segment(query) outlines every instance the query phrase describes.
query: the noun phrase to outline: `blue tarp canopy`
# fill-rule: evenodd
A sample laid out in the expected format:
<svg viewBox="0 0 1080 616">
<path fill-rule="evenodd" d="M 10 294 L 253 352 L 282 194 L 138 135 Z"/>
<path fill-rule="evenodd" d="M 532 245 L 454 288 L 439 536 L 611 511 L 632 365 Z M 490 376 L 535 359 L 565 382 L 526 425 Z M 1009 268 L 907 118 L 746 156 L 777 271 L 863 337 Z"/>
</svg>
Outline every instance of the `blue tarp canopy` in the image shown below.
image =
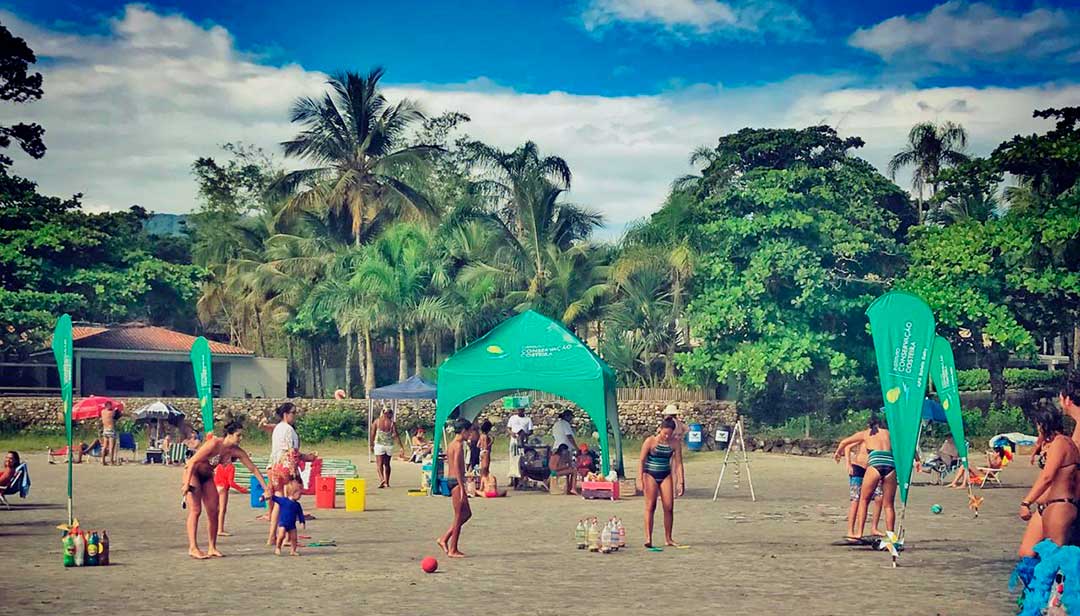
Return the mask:
<svg viewBox="0 0 1080 616">
<path fill-rule="evenodd" d="M 924 399 L 922 410 L 922 420 L 943 423 L 947 423 L 947 419 L 944 408 L 938 401 L 929 399 Z"/>
<path fill-rule="evenodd" d="M 428 382 L 419 375 L 414 375 L 406 380 L 390 385 L 374 389 L 370 394 L 370 399 L 395 400 L 414 400 L 418 399 L 435 400 L 437 389 L 435 385 Z"/>
</svg>

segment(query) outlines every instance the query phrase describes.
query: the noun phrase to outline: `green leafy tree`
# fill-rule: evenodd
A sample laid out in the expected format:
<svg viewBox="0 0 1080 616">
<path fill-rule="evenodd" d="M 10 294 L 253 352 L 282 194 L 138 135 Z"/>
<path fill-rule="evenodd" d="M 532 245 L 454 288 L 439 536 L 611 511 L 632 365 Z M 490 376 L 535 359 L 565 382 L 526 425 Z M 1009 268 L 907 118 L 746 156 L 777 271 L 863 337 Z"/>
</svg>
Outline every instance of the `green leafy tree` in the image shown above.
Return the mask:
<svg viewBox="0 0 1080 616">
<path fill-rule="evenodd" d="M 149 214 L 138 206 L 122 212 L 87 214 L 81 210 L 78 197 L 66 200 L 40 195 L 34 182 L 0 172 L 0 302 L 0 328 L 3 332 L 3 355 L 19 357 L 40 344 L 60 312 L 69 312 L 77 320 L 100 322 L 139 320 L 180 328 L 191 324 L 190 303 L 195 299 L 204 270 L 190 264 L 169 262 L 155 256 L 156 239 L 143 230 Z"/>
<path fill-rule="evenodd" d="M 889 160 L 888 169 L 891 178 L 895 179 L 896 174 L 901 168 L 913 167 L 912 186 L 915 192 L 918 217 L 918 223 L 922 224 L 927 213 L 924 207 L 925 189 L 929 185 L 931 189 L 931 197 L 937 193 L 938 176 L 945 168 L 958 165 L 968 160 L 968 156 L 962 152 L 967 143 L 967 132 L 961 125 L 946 121 L 940 125 L 928 122 L 918 123 L 910 129 L 907 145 Z"/>
<path fill-rule="evenodd" d="M 734 175 L 724 165 L 707 168 L 700 182 L 706 189 L 694 209 L 694 242 L 700 249 L 693 296 L 688 309 L 692 331 L 701 344 L 678 359 L 690 379 L 725 382 L 733 378 L 750 413 L 761 419 L 774 420 L 823 406 L 830 379 L 872 369 L 864 309 L 903 268 L 898 244 L 906 228 L 898 214 L 908 207 L 903 192 L 864 161 L 845 154 L 845 146 L 861 141 L 840 141 L 828 127 L 814 127 L 797 134 L 776 130 L 740 131 L 737 139 L 721 138 L 716 160 L 743 160 L 745 155 L 727 149 L 752 147 L 763 152 L 787 151 L 791 158 L 755 157 L 757 167 L 740 166 Z"/>
<path fill-rule="evenodd" d="M 910 269 L 899 286 L 920 295 L 934 312 L 938 325 L 938 332 L 960 345 L 966 346 L 974 352 L 981 366 L 989 370 L 991 390 L 997 405 L 1005 401 L 1005 384 L 1003 374 L 1010 353 L 1032 353 L 1035 349 L 1032 334 L 1018 318 L 1010 299 L 1010 287 L 1006 273 L 1006 263 L 1001 251 L 1002 225 L 994 221 L 967 220 L 945 227 L 918 228 L 910 245 Z"/>
<path fill-rule="evenodd" d="M 39 99 L 43 96 L 41 73 L 29 73 L 30 65 L 36 63 L 36 56 L 23 39 L 15 36 L 0 23 L 0 100 L 16 103 L 24 103 Z M 46 150 L 43 140 L 44 128 L 35 123 L 20 123 L 10 126 L 0 126 L 0 148 L 8 148 L 14 140 L 26 154 L 36 159 L 42 158 Z M 13 161 L 10 157 L 0 154 L 0 168 L 5 168 L 11 165 Z"/>
</svg>

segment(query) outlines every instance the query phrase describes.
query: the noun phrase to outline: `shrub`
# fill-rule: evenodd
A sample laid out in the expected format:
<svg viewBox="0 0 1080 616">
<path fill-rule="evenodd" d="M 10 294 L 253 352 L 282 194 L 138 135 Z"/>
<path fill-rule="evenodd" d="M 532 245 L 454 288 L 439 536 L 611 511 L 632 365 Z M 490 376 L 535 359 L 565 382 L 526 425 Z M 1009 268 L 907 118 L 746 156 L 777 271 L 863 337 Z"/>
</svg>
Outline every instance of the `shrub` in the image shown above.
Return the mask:
<svg viewBox="0 0 1080 616">
<path fill-rule="evenodd" d="M 1016 369 L 1008 368 L 1003 371 L 1007 389 L 1020 389 L 1018 390 L 1045 388 L 1055 388 L 1059 386 L 1064 373 L 1038 369 L 1026 368 Z M 962 391 L 975 391 L 986 390 L 990 388 L 989 374 L 988 370 L 983 369 L 959 370 L 957 376 L 958 387 Z"/>
<path fill-rule="evenodd" d="M 1019 407 L 1005 405 L 998 407 L 991 407 L 984 418 L 983 410 L 978 408 L 966 409 L 962 412 L 965 434 L 970 441 L 974 437 L 988 438 L 997 434 L 1011 432 L 1019 432 L 1027 434 L 1034 434 L 1035 430 Z"/>
<path fill-rule="evenodd" d="M 366 434 L 364 418 L 356 412 L 345 407 L 332 407 L 305 413 L 298 418 L 296 428 L 301 439 L 305 442 L 316 443 L 329 439 L 339 440 L 361 438 Z"/>
</svg>

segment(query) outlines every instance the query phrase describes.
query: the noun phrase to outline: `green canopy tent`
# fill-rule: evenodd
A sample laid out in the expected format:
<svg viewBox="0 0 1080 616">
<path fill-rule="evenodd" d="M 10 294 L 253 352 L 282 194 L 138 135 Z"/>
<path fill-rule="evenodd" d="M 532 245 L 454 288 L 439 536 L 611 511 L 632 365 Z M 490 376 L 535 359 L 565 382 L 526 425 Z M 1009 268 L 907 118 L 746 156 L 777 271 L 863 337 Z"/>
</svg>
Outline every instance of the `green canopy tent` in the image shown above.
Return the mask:
<svg viewBox="0 0 1080 616">
<path fill-rule="evenodd" d="M 503 322 L 447 359 L 439 368 L 433 455 L 437 457 L 441 449 L 444 426 L 453 411 L 460 408 L 460 416 L 471 421 L 489 404 L 501 397 L 523 390 L 542 391 L 556 395 L 576 404 L 588 414 L 599 434 L 602 472 L 606 475 L 613 466 L 622 475 L 622 441 L 618 420 L 615 373 L 603 360 L 563 325 L 534 311 L 527 311 Z M 615 462 L 612 461 L 608 430 L 614 435 Z M 436 469 L 432 470 L 432 483 L 436 480 Z"/>
</svg>

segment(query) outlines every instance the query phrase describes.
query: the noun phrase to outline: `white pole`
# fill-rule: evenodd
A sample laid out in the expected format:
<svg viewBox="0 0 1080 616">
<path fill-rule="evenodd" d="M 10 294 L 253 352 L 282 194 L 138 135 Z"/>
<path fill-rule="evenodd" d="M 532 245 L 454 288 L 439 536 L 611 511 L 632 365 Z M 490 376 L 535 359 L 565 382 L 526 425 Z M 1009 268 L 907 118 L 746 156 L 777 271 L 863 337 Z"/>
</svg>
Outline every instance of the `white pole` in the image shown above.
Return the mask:
<svg viewBox="0 0 1080 616">
<path fill-rule="evenodd" d="M 370 397 L 368 400 L 369 403 L 368 408 L 368 428 L 369 436 L 368 434 L 369 443 L 371 438 L 373 438 L 370 432 L 372 427 L 373 417 L 373 401 Z M 372 453 L 370 444 L 369 444 L 368 451 L 368 463 L 372 463 Z"/>
</svg>

